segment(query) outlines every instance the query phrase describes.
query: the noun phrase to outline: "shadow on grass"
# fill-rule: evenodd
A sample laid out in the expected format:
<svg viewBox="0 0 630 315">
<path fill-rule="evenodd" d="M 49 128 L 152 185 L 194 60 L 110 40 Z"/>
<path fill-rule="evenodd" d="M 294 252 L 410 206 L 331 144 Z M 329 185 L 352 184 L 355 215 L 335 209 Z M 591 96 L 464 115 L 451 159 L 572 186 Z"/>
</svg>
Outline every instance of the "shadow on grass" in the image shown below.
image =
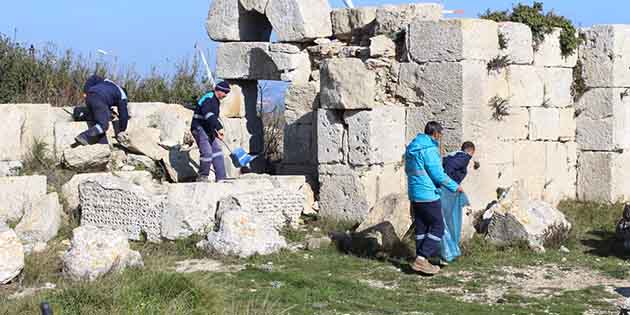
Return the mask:
<svg viewBox="0 0 630 315">
<path fill-rule="evenodd" d="M 616 239 L 615 233 L 603 230 L 595 230 L 586 233 L 580 243 L 587 248 L 584 252 L 587 254 L 600 257 L 616 257 L 622 259 L 626 259 L 630 258 L 630 254 L 624 248 L 622 243 Z"/>
</svg>

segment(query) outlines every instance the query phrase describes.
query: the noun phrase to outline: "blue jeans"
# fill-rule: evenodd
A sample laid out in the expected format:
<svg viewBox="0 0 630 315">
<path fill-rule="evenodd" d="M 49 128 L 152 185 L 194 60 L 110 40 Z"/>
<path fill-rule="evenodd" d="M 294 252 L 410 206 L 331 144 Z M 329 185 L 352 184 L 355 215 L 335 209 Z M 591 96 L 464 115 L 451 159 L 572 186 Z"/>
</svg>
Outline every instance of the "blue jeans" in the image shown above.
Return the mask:
<svg viewBox="0 0 630 315">
<path fill-rule="evenodd" d="M 200 159 L 199 176 L 209 176 L 210 169 L 213 165 L 214 167 L 215 176 L 217 181 L 222 180 L 226 178 L 226 170 L 224 162 L 223 152 L 219 140 L 215 138 L 211 143 L 207 134 L 202 128 L 191 130 L 200 151 Z"/>
<path fill-rule="evenodd" d="M 416 243 L 416 252 L 417 256 L 428 258 L 437 256 L 440 251 L 440 243 L 444 233 L 444 224 L 441 206 L 441 201 L 438 200 L 433 202 L 422 202 L 424 203 L 413 202 L 412 204 L 414 216 Z"/>
</svg>

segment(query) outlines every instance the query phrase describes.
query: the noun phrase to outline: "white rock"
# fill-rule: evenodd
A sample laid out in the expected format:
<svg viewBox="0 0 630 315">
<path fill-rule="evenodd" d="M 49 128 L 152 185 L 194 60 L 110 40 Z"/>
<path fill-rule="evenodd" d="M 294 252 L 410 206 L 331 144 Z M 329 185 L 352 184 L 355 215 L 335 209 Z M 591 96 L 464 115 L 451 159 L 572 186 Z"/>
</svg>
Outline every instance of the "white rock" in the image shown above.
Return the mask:
<svg viewBox="0 0 630 315">
<path fill-rule="evenodd" d="M 471 19 L 454 19 L 435 21 L 414 20 L 410 25 L 407 35 L 407 46 L 412 60 L 419 63 L 432 61 L 437 62 L 447 61 L 478 60 L 488 61 L 495 57 L 499 54 L 497 23 L 489 20 Z"/>
<path fill-rule="evenodd" d="M 575 66 L 577 62 L 577 49 L 571 56 L 563 56 L 562 54 L 560 42 L 560 37 L 562 30 L 561 28 L 554 28 L 553 32 L 545 35 L 545 39 L 534 53 L 534 65 L 542 67 L 562 67 L 571 68 Z"/>
<path fill-rule="evenodd" d="M 507 56 L 512 64 L 524 64 L 528 65 L 533 63 L 533 42 L 531 29 L 526 24 L 511 22 L 500 22 L 498 25 L 498 30 L 500 35 L 503 39 L 505 44 L 505 48 L 501 47 L 501 54 Z"/>
<path fill-rule="evenodd" d="M 580 48 L 580 59 L 582 63 L 582 75 L 587 86 L 592 87 L 626 87 L 630 86 L 630 75 L 628 70 L 630 66 L 630 25 L 596 25 L 586 30 L 584 33 L 586 40 Z"/>
<path fill-rule="evenodd" d="M 236 84 L 230 84 L 230 92 L 224 99 L 219 102 L 221 103 L 220 110 L 220 116 L 228 118 L 244 118 L 246 114 L 245 101 L 245 97 L 243 94 L 242 88 Z"/>
<path fill-rule="evenodd" d="M 33 247 L 37 243 L 45 243 L 54 238 L 57 234 L 61 225 L 62 211 L 57 192 L 53 192 L 34 202 L 30 208 L 25 213 L 25 214 L 15 229 L 21 241 L 28 247 Z"/>
<path fill-rule="evenodd" d="M 568 108 L 563 108 L 559 110 L 560 118 L 560 122 L 559 124 L 560 128 L 559 139 L 562 141 L 575 141 L 576 137 L 576 133 L 577 127 L 575 113 L 575 108 L 570 107 Z"/>
<path fill-rule="evenodd" d="M 104 169 L 106 165 L 110 162 L 111 154 L 110 148 L 108 144 L 93 144 L 95 145 L 79 146 L 75 148 L 66 149 L 63 154 L 63 164 L 70 169 L 82 170 L 99 169 Z"/>
<path fill-rule="evenodd" d="M 509 91 L 510 91 L 509 96 L 510 105 L 514 107 L 541 107 L 544 101 L 545 87 L 540 71 L 537 71 L 537 68 L 531 66 L 517 65 L 510 65 L 507 69 L 507 76 Z"/>
<path fill-rule="evenodd" d="M 331 13 L 333 35 L 338 38 L 348 40 L 357 35 L 368 32 L 371 24 L 376 18 L 377 7 L 357 7 L 355 8 L 344 8 L 334 9 Z"/>
<path fill-rule="evenodd" d="M 285 42 L 301 42 L 323 37 L 328 37 L 332 35 L 331 13 L 331 9 L 327 0 L 269 0 L 265 13 L 278 37 L 278 41 Z"/>
<path fill-rule="evenodd" d="M 347 132 L 345 129 L 343 121 L 343 112 L 335 110 L 317 109 L 317 156 L 319 164 L 343 162 L 347 160 L 348 146 Z"/>
<path fill-rule="evenodd" d="M 402 240 L 412 224 L 411 211 L 411 205 L 407 194 L 392 194 L 380 199 L 370 211 L 366 220 L 362 222 L 360 226 L 356 230 L 356 232 L 361 232 L 381 223 L 388 222 L 392 224 L 398 238 Z"/>
<path fill-rule="evenodd" d="M 214 0 L 211 4 L 206 24 L 208 35 L 212 40 L 219 41 L 268 41 L 272 30 L 269 21 L 259 12 L 243 10 L 238 0 Z"/>
<path fill-rule="evenodd" d="M 321 84 L 320 99 L 321 107 L 327 109 L 368 109 L 374 107 L 374 102 L 375 76 L 374 72 L 368 70 L 364 63 L 360 59 L 354 58 L 326 59 L 321 66 Z"/>
<path fill-rule="evenodd" d="M 388 34 L 397 33 L 406 29 L 407 26 L 414 21 L 435 21 L 442 18 L 442 14 L 443 6 L 436 3 L 413 3 L 415 4 L 391 5 L 385 5 L 377 8 L 375 22 L 375 34 Z"/>
<path fill-rule="evenodd" d="M 0 105 L 0 123 L 3 127 L 4 133 L 11 136 L 0 137 L 0 160 L 22 160 L 21 148 L 22 150 L 21 137 L 22 127 L 24 124 L 27 116 L 19 109 L 14 106 L 8 105 Z"/>
<path fill-rule="evenodd" d="M 21 172 L 23 168 L 23 163 L 20 161 L 0 161 L 0 177 L 9 176 L 18 176 Z"/>
<path fill-rule="evenodd" d="M 264 14 L 269 0 L 239 0 L 240 4 L 242 5 L 245 10 L 251 11 L 253 10 L 259 13 Z"/>
<path fill-rule="evenodd" d="M 288 247 L 285 239 L 272 227 L 268 225 L 266 220 L 253 214 L 248 212 L 235 210 L 224 213 L 221 219 L 219 231 L 209 233 L 204 247 L 209 251 L 228 256 L 237 256 L 243 258 L 249 257 L 253 255 L 268 255 L 277 252 L 283 248 Z"/>
<path fill-rule="evenodd" d="M 18 276 L 24 267 L 24 250 L 22 244 L 14 231 L 0 222 L 0 284 L 6 284 L 12 281 L 16 277 Z"/>
<path fill-rule="evenodd" d="M 523 190 L 529 194 L 529 198 L 534 199 L 541 199 L 546 181 L 546 165 L 541 161 L 546 154 L 546 147 L 544 142 L 534 141 L 523 141 L 515 143 L 513 154 L 514 161 L 514 180 L 522 181 Z"/>
<path fill-rule="evenodd" d="M 17 177 L 0 177 L 0 221 L 15 221 L 19 220 L 30 206 L 34 202 L 45 196 L 47 191 L 47 184 L 45 176 L 19 176 Z"/>
<path fill-rule="evenodd" d="M 83 122 L 57 122 L 54 126 L 54 136 L 55 134 L 54 148 L 55 156 L 58 161 L 62 160 L 64 151 L 71 148 L 72 145 L 76 142 L 75 137 L 84 131 L 88 129 L 87 123 Z"/>
<path fill-rule="evenodd" d="M 529 127 L 529 140 L 557 140 L 560 136 L 560 113 L 558 108 L 549 108 L 538 107 L 529 109 L 530 114 Z"/>
<path fill-rule="evenodd" d="M 582 201 L 588 201 L 612 203 L 621 202 L 630 200 L 630 187 L 625 170 L 630 160 L 630 153 L 626 152 L 622 153 L 610 152 L 582 152 L 579 154 L 578 171 L 578 199 Z"/>
<path fill-rule="evenodd" d="M 621 97 L 627 89 L 621 89 L 598 88 L 587 91 L 576 104 L 577 122 L 577 141 L 581 150 L 610 151 L 630 148 L 630 96 Z"/>
<path fill-rule="evenodd" d="M 570 199 L 572 200 L 576 198 L 577 164 L 577 146 L 573 143 L 569 143 L 545 142 L 545 184 L 542 199 L 554 206 L 564 199 Z"/>
<path fill-rule="evenodd" d="M 141 255 L 136 251 L 130 249 L 126 234 L 124 232 L 107 228 L 99 228 L 95 226 L 85 225 L 74 229 L 71 248 L 63 255 L 63 273 L 74 280 L 82 280 L 93 281 L 107 274 L 120 272 L 129 267 L 142 267 L 143 263 Z"/>
<path fill-rule="evenodd" d="M 504 140 L 526 140 L 529 134 L 530 114 L 527 108 L 511 107 L 509 110 L 509 115 L 505 116 L 502 120 L 494 120 L 489 124 L 491 124 L 490 128 L 496 128 L 493 130 L 500 130 L 499 139 Z"/>
<path fill-rule="evenodd" d="M 384 57 L 388 58 L 396 56 L 396 45 L 393 40 L 388 37 L 384 35 L 380 35 L 370 38 L 370 44 L 369 48 L 371 57 Z"/>
<path fill-rule="evenodd" d="M 573 82 L 573 70 L 570 68 L 545 68 L 537 68 L 540 73 L 540 77 L 542 78 L 544 86 L 543 95 L 543 103 L 547 106 L 564 108 L 565 107 L 572 106 L 574 102 L 571 91 Z"/>
<path fill-rule="evenodd" d="M 15 135 L 19 135 L 21 138 L 21 153 L 23 157 L 28 157 L 31 153 L 36 141 L 47 145 L 47 149 L 52 150 L 54 145 L 54 137 L 53 130 L 54 116 L 52 113 L 52 108 L 50 104 L 17 104 L 12 106 L 14 106 L 24 113 L 25 118 L 24 123 L 20 128 L 21 132 Z M 6 107 L 11 105 L 2 105 Z"/>
<path fill-rule="evenodd" d="M 292 124 L 296 123 L 301 124 L 313 124 L 313 111 L 319 108 L 319 84 L 311 82 L 307 84 L 291 84 L 287 89 L 285 96 L 285 107 L 284 116 L 287 124 Z"/>
<path fill-rule="evenodd" d="M 348 143 L 349 163 L 353 165 L 362 165 L 383 164 L 400 162 L 405 148 L 405 118 L 406 112 L 404 108 L 400 107 L 381 107 L 368 111 L 347 111 L 344 115 L 344 120 L 348 127 Z"/>
</svg>

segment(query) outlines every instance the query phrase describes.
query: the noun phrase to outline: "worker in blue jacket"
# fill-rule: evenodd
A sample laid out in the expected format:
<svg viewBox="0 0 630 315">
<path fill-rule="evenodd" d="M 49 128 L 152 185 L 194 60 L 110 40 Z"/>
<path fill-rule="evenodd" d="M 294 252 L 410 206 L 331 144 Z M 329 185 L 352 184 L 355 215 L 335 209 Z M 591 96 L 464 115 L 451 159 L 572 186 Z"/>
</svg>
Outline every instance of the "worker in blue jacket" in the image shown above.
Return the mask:
<svg viewBox="0 0 630 315">
<path fill-rule="evenodd" d="M 220 141 L 223 141 L 224 135 L 223 127 L 219 120 L 220 108 L 220 101 L 225 98 L 230 91 L 230 85 L 226 82 L 220 82 L 215 87 L 214 91 L 206 94 L 198 101 L 198 105 L 195 109 L 191 126 L 191 131 L 200 151 L 199 176 L 198 181 L 207 181 L 211 167 L 214 166 L 215 178 L 217 182 L 226 178 L 226 171 Z"/>
<path fill-rule="evenodd" d="M 107 144 L 108 142 L 106 135 L 112 115 L 112 108 L 117 107 L 120 129 L 116 136 L 119 141 L 126 141 L 126 131 L 129 119 L 128 108 L 128 100 L 126 91 L 121 87 L 112 81 L 101 77 L 97 75 L 92 75 L 86 82 L 84 86 L 84 95 L 91 119 L 91 127 L 74 138 L 78 143 L 84 145 L 88 145 L 97 143 L 102 144 Z"/>
<path fill-rule="evenodd" d="M 432 121 L 425 125 L 424 134 L 420 134 L 407 146 L 405 154 L 405 169 L 408 180 L 408 192 L 412 207 L 415 226 L 416 248 L 416 259 L 411 267 L 415 271 L 430 275 L 438 273 L 440 268 L 430 263 L 428 259 L 439 255 L 440 242 L 444 232 L 444 224 L 438 187 L 442 186 L 453 192 L 463 192 L 462 188 L 444 172 L 439 149 L 439 142 L 442 137 L 443 128 L 439 123 Z"/>
</svg>

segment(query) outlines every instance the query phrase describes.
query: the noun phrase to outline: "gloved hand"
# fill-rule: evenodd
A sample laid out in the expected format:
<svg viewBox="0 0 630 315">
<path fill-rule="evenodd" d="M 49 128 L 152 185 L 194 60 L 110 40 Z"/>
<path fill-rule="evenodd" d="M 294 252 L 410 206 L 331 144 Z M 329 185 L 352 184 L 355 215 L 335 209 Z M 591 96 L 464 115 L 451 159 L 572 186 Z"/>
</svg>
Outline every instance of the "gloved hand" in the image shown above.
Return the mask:
<svg viewBox="0 0 630 315">
<path fill-rule="evenodd" d="M 125 145 L 129 143 L 129 138 L 125 131 L 121 131 L 123 132 L 119 132 L 116 136 L 117 139 L 120 144 Z"/>
</svg>

